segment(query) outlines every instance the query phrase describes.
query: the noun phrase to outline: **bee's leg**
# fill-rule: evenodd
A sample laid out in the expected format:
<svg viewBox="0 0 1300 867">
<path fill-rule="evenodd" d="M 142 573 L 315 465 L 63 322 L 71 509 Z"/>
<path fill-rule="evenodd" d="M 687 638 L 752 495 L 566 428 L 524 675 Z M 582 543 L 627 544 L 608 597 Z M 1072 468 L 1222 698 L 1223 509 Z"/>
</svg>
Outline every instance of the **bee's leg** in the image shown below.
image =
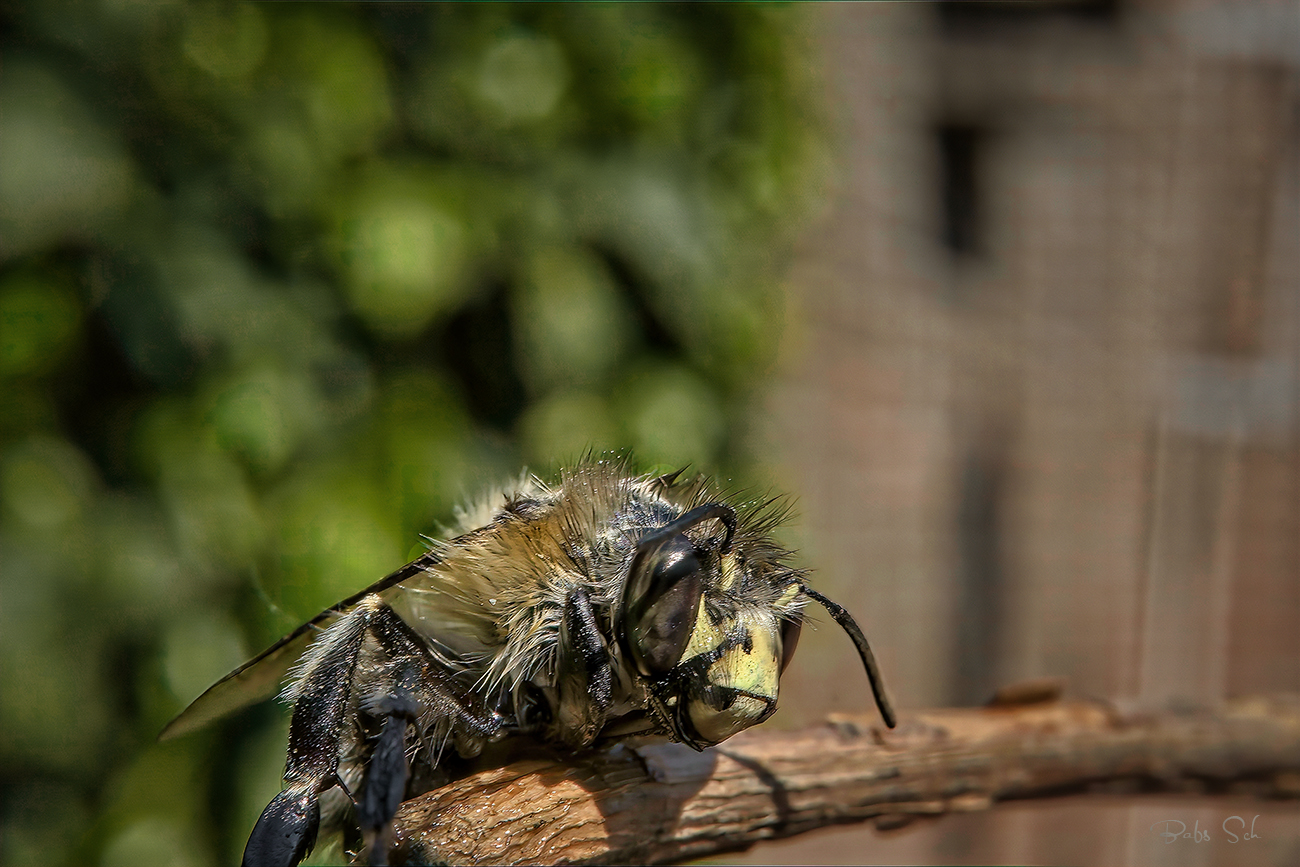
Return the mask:
<svg viewBox="0 0 1300 867">
<path fill-rule="evenodd" d="M 250 836 L 243 855 L 243 867 L 292 867 L 309 854 L 314 845 L 320 819 L 317 795 L 335 784 L 349 695 L 356 662 L 366 634 L 369 621 L 382 602 L 371 596 L 331 627 L 319 638 L 306 655 L 303 671 L 294 688 L 295 699 L 290 726 L 288 755 L 284 777 L 286 786 L 263 811 Z"/>
<path fill-rule="evenodd" d="M 318 795 L 340 782 L 336 770 L 353 721 L 347 718 L 359 656 L 368 635 L 372 636 L 395 664 L 386 667 L 389 680 L 380 683 L 376 701 L 365 705 L 385 721 L 379 744 L 379 767 L 367 777 L 367 792 L 373 788 L 375 808 L 362 822 L 387 826 L 402 798 L 406 771 L 404 748 L 406 725 L 423 711 L 431 711 L 455 731 L 488 737 L 501 726 L 495 717 L 478 707 L 458 688 L 451 675 L 413 631 L 380 597 L 373 595 L 362 599 L 350 613 L 329 628 L 308 651 L 300 674 L 290 692 L 294 699 L 283 791 L 263 811 L 244 850 L 243 867 L 293 867 L 312 850 L 320 822 Z M 364 801 L 357 813 L 365 814 Z"/>
<path fill-rule="evenodd" d="M 590 745 L 604 725 L 612 702 L 612 672 L 609 652 L 605 640 L 600 631 L 588 593 L 582 589 L 575 589 L 566 597 L 560 628 L 558 667 L 559 704 L 556 721 L 559 735 L 567 742 L 576 747 Z"/>
<path fill-rule="evenodd" d="M 407 727 L 417 718 L 418 707 L 408 691 L 400 687 L 377 705 L 376 710 L 383 714 L 382 728 L 367 766 L 363 791 L 357 805 L 357 816 L 371 865 L 386 865 L 389 846 L 389 824 L 404 799 L 409 770 L 405 751 Z"/>
<path fill-rule="evenodd" d="M 370 713 L 382 719 L 381 730 L 367 764 L 364 787 L 356 807 L 370 865 L 385 865 L 391 840 L 391 822 L 404 798 L 409 772 L 406 754 L 406 732 L 421 716 L 430 715 L 449 733 L 470 738 L 488 739 L 500 729 L 499 717 L 487 711 L 479 700 L 464 690 L 455 680 L 446 666 L 431 653 L 426 642 L 390 608 L 384 605 L 370 623 L 370 632 L 391 662 L 373 686 L 365 706 Z"/>
</svg>

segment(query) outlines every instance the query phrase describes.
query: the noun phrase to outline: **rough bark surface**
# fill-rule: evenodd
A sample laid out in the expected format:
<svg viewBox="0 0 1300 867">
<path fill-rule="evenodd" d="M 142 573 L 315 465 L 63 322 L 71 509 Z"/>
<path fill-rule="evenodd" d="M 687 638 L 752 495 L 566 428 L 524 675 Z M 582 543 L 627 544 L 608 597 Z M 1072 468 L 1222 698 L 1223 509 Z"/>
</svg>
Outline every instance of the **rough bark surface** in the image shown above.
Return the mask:
<svg viewBox="0 0 1300 867">
<path fill-rule="evenodd" d="M 395 861 L 471 864 L 667 863 L 745 848 L 762 840 L 790 836 L 828 825 L 874 820 L 879 828 L 898 827 L 918 817 L 988 809 L 998 801 L 1084 792 L 1132 795 L 1158 792 L 1249 793 L 1268 798 L 1300 798 L 1300 695 L 1237 699 L 1215 711 L 1152 714 L 1122 713 L 1101 702 L 1043 700 L 1031 690 L 985 708 L 931 710 L 904 714 L 898 728 L 889 732 L 871 715 L 836 715 L 820 726 L 795 732 L 751 730 L 701 754 L 677 744 L 619 745 L 566 761 L 526 761 L 479 773 L 405 803 L 397 818 Z"/>
</svg>

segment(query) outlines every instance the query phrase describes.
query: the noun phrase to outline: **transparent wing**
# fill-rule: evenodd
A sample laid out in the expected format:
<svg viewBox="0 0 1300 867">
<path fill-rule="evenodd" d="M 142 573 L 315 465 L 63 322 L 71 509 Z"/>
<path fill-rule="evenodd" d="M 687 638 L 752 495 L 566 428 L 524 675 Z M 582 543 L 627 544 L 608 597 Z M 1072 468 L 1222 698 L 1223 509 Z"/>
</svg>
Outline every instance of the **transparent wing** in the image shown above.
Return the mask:
<svg viewBox="0 0 1300 867">
<path fill-rule="evenodd" d="M 318 633 L 329 626 L 366 595 L 382 591 L 423 572 L 440 562 L 443 556 L 440 550 L 435 549 L 400 568 L 374 584 L 327 609 L 283 638 L 259 655 L 224 677 L 209 688 L 168 724 L 159 735 L 159 740 L 164 741 L 195 731 L 229 714 L 273 696 L 278 690 L 287 672 L 301 657 Z"/>
</svg>

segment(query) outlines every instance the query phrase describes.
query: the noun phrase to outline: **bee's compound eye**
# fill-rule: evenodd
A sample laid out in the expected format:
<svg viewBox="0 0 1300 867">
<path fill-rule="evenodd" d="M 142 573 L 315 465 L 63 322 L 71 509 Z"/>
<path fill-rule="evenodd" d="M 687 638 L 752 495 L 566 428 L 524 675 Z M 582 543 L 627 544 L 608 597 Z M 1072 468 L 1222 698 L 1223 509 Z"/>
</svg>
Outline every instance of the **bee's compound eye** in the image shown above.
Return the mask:
<svg viewBox="0 0 1300 867">
<path fill-rule="evenodd" d="M 701 566 L 693 547 L 685 536 L 677 535 L 664 540 L 649 550 L 641 552 L 635 560 L 625 599 L 625 616 L 629 649 L 639 669 L 646 675 L 663 675 L 676 666 L 691 636 L 702 590 Z"/>
<path fill-rule="evenodd" d="M 782 620 L 780 632 L 781 640 L 781 654 L 780 671 L 784 672 L 792 660 L 799 641 L 802 628 L 802 614 Z"/>
</svg>

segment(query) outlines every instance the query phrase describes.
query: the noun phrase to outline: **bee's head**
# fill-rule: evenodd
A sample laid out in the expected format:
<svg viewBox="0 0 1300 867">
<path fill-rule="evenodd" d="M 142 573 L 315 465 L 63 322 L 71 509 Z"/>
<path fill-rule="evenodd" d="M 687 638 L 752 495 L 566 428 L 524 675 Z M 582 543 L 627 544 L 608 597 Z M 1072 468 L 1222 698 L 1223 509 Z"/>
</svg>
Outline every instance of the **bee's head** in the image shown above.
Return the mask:
<svg viewBox="0 0 1300 867">
<path fill-rule="evenodd" d="M 794 571 L 749 562 L 732 545 L 737 523 L 734 511 L 726 505 L 709 503 L 640 538 L 624 592 L 620 638 L 625 652 L 648 683 L 652 711 L 679 741 L 701 750 L 768 718 L 776 709 L 779 677 L 793 655 L 800 628 L 799 597 L 803 589 Z M 764 598 L 750 599 L 736 588 L 749 577 L 740 573 L 761 567 L 766 571 Z M 726 533 L 697 545 L 685 531 L 709 520 L 721 521 Z"/>
<path fill-rule="evenodd" d="M 624 589 L 619 638 L 624 651 L 648 683 L 651 712 L 682 742 L 697 749 L 708 747 L 768 718 L 776 709 L 780 676 L 792 658 L 802 623 L 800 601 L 810 599 L 822 605 L 854 642 L 868 676 L 873 695 L 886 725 L 893 729 L 896 720 L 866 638 L 846 610 L 802 583 L 798 574 L 762 557 L 750 558 L 744 550 L 732 549 L 738 520 L 730 505 L 711 503 L 693 509 L 639 539 Z M 725 528 L 722 538 L 697 545 L 686 531 L 713 519 Z"/>
</svg>

